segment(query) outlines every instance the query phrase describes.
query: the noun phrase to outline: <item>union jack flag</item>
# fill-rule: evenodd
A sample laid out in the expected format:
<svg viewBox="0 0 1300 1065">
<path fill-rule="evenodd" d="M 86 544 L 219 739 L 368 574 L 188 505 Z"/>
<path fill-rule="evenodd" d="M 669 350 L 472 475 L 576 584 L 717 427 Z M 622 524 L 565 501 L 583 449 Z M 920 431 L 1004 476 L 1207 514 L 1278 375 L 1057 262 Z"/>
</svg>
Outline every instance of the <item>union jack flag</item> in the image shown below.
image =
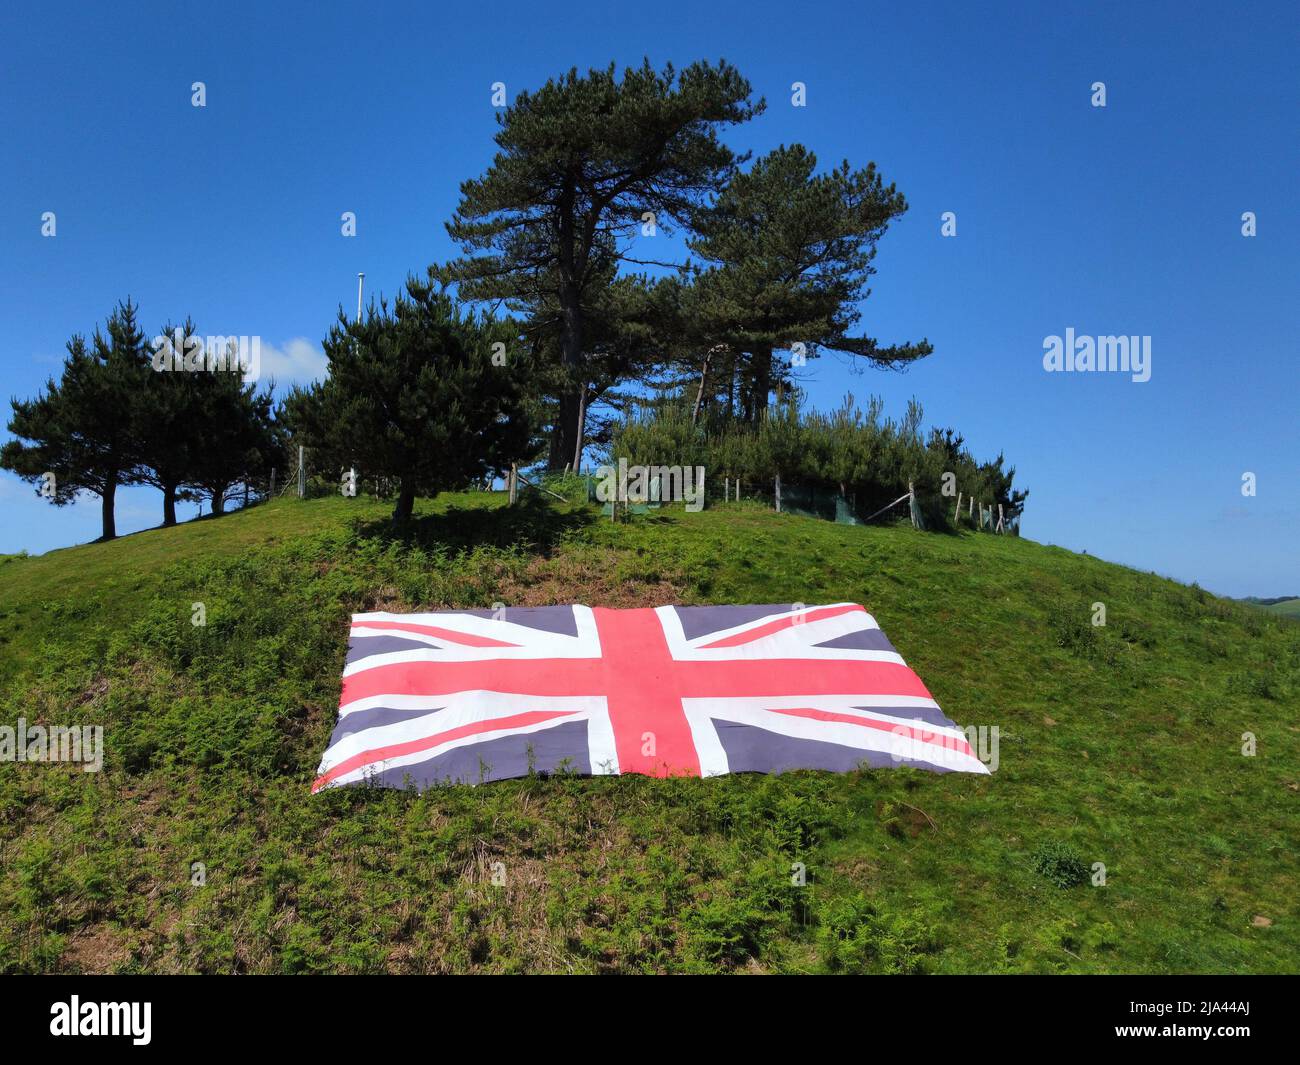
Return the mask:
<svg viewBox="0 0 1300 1065">
<path fill-rule="evenodd" d="M 802 768 L 836 770 L 908 764 L 938 771 L 988 772 L 867 611 L 854 603 L 815 607 L 794 604 L 616 609 L 565 606 L 409 614 L 354 614 L 337 724 L 312 789 L 363 782 L 395 787 L 423 787 L 446 782 L 475 783 L 545 771 L 709 776 L 738 771 L 777 772 Z"/>
</svg>

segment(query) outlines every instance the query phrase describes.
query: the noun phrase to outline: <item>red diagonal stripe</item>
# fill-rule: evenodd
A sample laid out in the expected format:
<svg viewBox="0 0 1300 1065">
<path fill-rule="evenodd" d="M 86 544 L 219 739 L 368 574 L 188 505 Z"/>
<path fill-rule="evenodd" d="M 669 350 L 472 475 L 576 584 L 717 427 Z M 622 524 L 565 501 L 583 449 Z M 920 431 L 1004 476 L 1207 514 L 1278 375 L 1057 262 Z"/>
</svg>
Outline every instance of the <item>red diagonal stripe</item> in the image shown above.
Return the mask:
<svg viewBox="0 0 1300 1065">
<path fill-rule="evenodd" d="M 404 622 L 362 621 L 353 623 L 352 628 L 357 629 L 377 628 L 404 631 L 437 637 L 450 642 L 473 647 L 517 647 L 521 645 L 491 638 L 433 626 Z"/>
<path fill-rule="evenodd" d="M 429 749 L 465 736 L 524 726 L 553 718 L 573 715 L 577 711 L 530 711 L 511 716 L 475 722 L 444 731 L 430 736 L 364 751 L 350 757 L 333 767 L 314 782 L 312 792 L 317 791 L 334 779 L 367 764 Z"/>
<path fill-rule="evenodd" d="M 861 606 L 849 604 L 837 607 L 828 607 L 800 613 L 789 617 L 781 618 L 765 624 L 700 646 L 702 649 L 725 648 L 749 643 L 771 634 L 796 625 L 824 619 L 855 611 L 865 612 Z"/>
<path fill-rule="evenodd" d="M 975 757 L 967 741 L 946 734 L 896 723 L 811 708 L 767 708 L 769 712 L 829 722 L 846 723 L 888 732 L 924 743 L 935 744 Z"/>
</svg>

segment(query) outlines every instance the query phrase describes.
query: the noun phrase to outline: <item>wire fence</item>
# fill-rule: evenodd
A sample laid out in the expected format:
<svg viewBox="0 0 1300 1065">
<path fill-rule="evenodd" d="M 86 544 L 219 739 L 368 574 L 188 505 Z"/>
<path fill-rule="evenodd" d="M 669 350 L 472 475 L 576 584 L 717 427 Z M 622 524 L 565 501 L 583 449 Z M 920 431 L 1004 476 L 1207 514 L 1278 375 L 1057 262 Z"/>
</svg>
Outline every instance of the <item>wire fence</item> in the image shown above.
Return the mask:
<svg viewBox="0 0 1300 1065">
<path fill-rule="evenodd" d="M 915 528 L 955 528 L 1019 536 L 1019 514 L 1010 514 L 1005 504 L 978 500 L 959 492 L 956 498 L 920 495 L 910 482 L 896 499 L 864 498 L 828 486 L 783 483 L 779 476 L 758 484 L 727 474 L 704 478 L 674 467 L 657 467 L 661 472 L 629 479 L 616 467 L 585 467 L 579 472 L 550 473 L 538 467 L 515 467 L 466 487 L 470 490 L 504 492 L 512 504 L 529 493 L 560 501 L 598 503 L 607 516 L 650 513 L 668 505 L 685 505 L 690 509 L 748 502 L 781 512 L 849 525 L 881 524 L 908 520 Z M 356 469 L 334 471 L 312 470 L 308 449 L 299 447 L 296 464 L 272 470 L 266 478 L 249 478 L 228 488 L 223 509 L 254 506 L 269 499 L 288 497 L 318 498 L 334 494 L 395 500 L 400 485 L 396 477 L 367 477 Z"/>
</svg>

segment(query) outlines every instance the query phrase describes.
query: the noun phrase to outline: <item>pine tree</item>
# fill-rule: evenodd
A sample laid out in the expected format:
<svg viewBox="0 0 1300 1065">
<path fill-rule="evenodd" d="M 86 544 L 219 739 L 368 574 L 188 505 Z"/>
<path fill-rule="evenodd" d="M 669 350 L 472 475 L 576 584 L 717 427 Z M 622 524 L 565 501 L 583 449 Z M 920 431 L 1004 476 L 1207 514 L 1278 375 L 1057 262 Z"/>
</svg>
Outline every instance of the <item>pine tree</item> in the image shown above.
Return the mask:
<svg viewBox="0 0 1300 1065">
<path fill-rule="evenodd" d="M 444 268 L 442 278 L 458 283 L 460 297 L 471 301 L 494 300 L 554 307 L 556 322 L 554 354 L 562 371 L 549 456 L 551 468 L 564 467 L 575 453 L 583 383 L 582 362 L 590 346 L 589 321 L 612 276 L 610 262 L 634 261 L 629 246 L 648 212 L 660 230 L 687 220 L 710 190 L 725 182 L 737 162 L 732 152 L 717 139 L 721 127 L 746 121 L 764 107 L 750 102 L 750 84 L 728 63 L 696 62 L 678 74 L 670 64 L 658 73 L 647 61 L 617 78 L 614 65 L 579 76 L 576 69 L 533 92 L 524 92 L 498 117 L 497 154 L 485 175 L 461 184 L 462 199 L 447 230 L 468 256 Z"/>
<path fill-rule="evenodd" d="M 522 352 L 517 326 L 509 321 L 463 314 L 450 297 L 412 279 L 391 307 L 384 301 L 356 322 L 341 316 L 323 345 L 330 366 L 327 379 L 309 389 L 295 389 L 285 398 L 285 416 L 297 439 L 310 448 L 317 464 L 340 472 L 354 465 L 365 477 L 394 479 L 399 487 L 394 519 L 402 522 L 410 517 L 417 494 L 429 495 L 488 478 L 526 455 L 533 441 L 526 409 L 531 377 L 530 362 Z M 505 364 L 493 356 L 505 350 Z"/>
<path fill-rule="evenodd" d="M 160 370 L 157 366 L 147 377 L 140 409 L 139 436 L 142 462 L 141 481 L 159 489 L 163 496 L 163 527 L 176 525 L 176 503 L 178 499 L 193 501 L 199 497 L 194 490 L 184 487 L 188 476 L 193 474 L 211 433 L 205 421 L 201 393 L 209 381 L 207 372 L 186 372 L 180 368 Z M 162 355 L 184 355 L 189 341 L 197 336 L 193 322 L 187 319 L 182 327 L 165 324 L 162 333 L 168 346 L 160 350 Z"/>
<path fill-rule="evenodd" d="M 45 390 L 32 401 L 11 400 L 12 414 L 8 428 L 16 438 L 0 448 L 0 465 L 41 486 L 47 483 L 46 474 L 54 475 L 53 492 L 48 496 L 55 505 L 66 505 L 84 491 L 101 497 L 102 540 L 115 538 L 115 492 L 120 485 L 138 483 L 141 474 L 140 403 L 150 369 L 146 341 L 138 326 L 136 309 L 129 299 L 111 314 L 103 332 L 97 330 L 89 346 L 81 335 L 72 337 L 67 346 L 68 353 L 59 382 L 48 380 Z"/>
<path fill-rule="evenodd" d="M 271 389 L 259 390 L 255 383 L 244 381 L 239 373 L 227 370 L 190 373 L 183 375 L 192 378 L 195 429 L 183 482 L 186 487 L 204 493 L 210 498 L 214 515 L 223 513 L 227 494 L 232 486 L 266 477 L 283 449 L 282 428 L 274 421 Z"/>
<path fill-rule="evenodd" d="M 691 222 L 696 235 L 687 242 L 708 266 L 696 280 L 695 314 L 707 332 L 732 353 L 748 352 L 748 362 L 734 361 L 745 421 L 754 422 L 767 408 L 771 391 L 791 384 L 788 368 L 773 366 L 773 349 L 801 342 L 809 358 L 823 348 L 849 352 L 881 366 L 900 366 L 932 353 L 928 341 L 883 348 L 872 338 L 849 335 L 862 316 L 856 304 L 868 297 L 877 243 L 892 220 L 907 210 L 905 199 L 892 184 L 886 187 L 874 164 L 853 172 L 847 162 L 825 174 L 816 174 L 816 156 L 799 144 L 777 149 L 757 161 L 750 171 L 736 174 L 711 206 L 698 211 Z"/>
</svg>

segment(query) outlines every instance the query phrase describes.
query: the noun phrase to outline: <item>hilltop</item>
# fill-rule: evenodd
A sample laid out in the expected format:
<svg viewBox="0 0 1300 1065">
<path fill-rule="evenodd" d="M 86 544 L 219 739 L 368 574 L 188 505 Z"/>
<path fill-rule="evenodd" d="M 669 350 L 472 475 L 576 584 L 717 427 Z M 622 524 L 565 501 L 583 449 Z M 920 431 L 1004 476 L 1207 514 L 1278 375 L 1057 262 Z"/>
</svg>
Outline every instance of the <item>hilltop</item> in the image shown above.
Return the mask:
<svg viewBox="0 0 1300 1065">
<path fill-rule="evenodd" d="M 1242 601 L 1280 615 L 1290 617 L 1300 617 L 1300 597 L 1290 596 L 1282 596 L 1269 598 L 1245 597 Z"/>
<path fill-rule="evenodd" d="M 103 724 L 106 768 L 93 775 L 67 765 L 0 765 L 0 971 L 495 971 L 1296 972 L 1300 949 L 1293 900 L 1300 867 L 1300 626 L 1196 589 L 1020 538 L 836 525 L 736 503 L 693 514 L 668 510 L 615 526 L 584 505 L 534 502 L 508 510 L 499 494 L 470 493 L 421 502 L 411 534 L 393 536 L 383 503 L 359 499 L 291 500 L 0 565 L 0 723 Z M 408 793 L 364 789 L 308 790 L 333 723 L 351 611 L 583 602 L 594 605 L 850 600 L 866 605 L 954 721 L 1000 727 L 999 768 L 989 777 L 899 771 L 671 780 L 554 777 Z M 1091 886 L 1093 863 L 1105 864 L 1106 886 Z M 1095 602 L 1105 603 L 1107 625 L 1091 625 Z M 807 886 L 791 884 L 794 863 L 806 866 Z M 1255 736 L 1256 755 L 1242 756 L 1243 733 Z M 207 625 L 190 624 L 200 602 Z"/>
</svg>

